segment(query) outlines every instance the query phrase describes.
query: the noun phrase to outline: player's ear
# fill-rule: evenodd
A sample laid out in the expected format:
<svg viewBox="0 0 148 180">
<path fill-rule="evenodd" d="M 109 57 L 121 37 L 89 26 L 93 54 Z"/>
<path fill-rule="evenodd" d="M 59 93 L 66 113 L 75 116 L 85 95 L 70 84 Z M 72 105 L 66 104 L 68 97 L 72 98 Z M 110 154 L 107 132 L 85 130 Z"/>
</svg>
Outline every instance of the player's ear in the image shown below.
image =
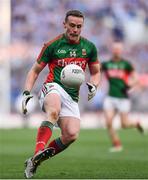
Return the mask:
<svg viewBox="0 0 148 180">
<path fill-rule="evenodd" d="M 66 24 L 64 20 L 63 24 L 65 29 L 66 29 Z"/>
</svg>

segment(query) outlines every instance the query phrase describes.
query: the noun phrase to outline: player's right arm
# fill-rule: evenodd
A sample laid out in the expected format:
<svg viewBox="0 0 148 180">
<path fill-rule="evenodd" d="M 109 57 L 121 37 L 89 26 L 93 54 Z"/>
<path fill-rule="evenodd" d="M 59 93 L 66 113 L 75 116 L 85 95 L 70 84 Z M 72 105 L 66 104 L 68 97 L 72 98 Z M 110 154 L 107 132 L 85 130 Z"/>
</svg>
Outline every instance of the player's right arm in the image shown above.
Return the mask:
<svg viewBox="0 0 148 180">
<path fill-rule="evenodd" d="M 37 80 L 39 74 L 43 69 L 49 61 L 50 57 L 50 53 L 51 49 L 48 44 L 44 44 L 44 46 L 43 46 L 41 51 L 37 59 L 37 60 L 32 67 L 28 73 L 27 76 L 24 89 L 25 90 L 30 92 L 32 89 L 34 85 L 36 80 Z"/>
<path fill-rule="evenodd" d="M 38 77 L 38 76 L 43 69 L 45 67 L 43 65 L 38 63 L 39 62 L 35 62 L 34 64 L 28 73 L 27 76 L 25 83 L 24 89 L 25 91 L 29 91 L 29 93 L 32 89 Z"/>
<path fill-rule="evenodd" d="M 30 94 L 30 92 L 32 89 L 37 79 L 39 74 L 42 70 L 45 67 L 37 62 L 35 63 L 34 64 L 28 73 L 27 76 L 24 88 L 23 96 L 22 105 L 22 110 L 23 114 L 26 114 L 27 112 L 27 104 L 32 97 L 33 99 L 33 95 Z"/>
<path fill-rule="evenodd" d="M 133 70 L 130 75 L 127 83 L 130 88 L 135 87 L 133 86 L 138 85 L 139 81 L 138 74 L 135 70 Z"/>
<path fill-rule="evenodd" d="M 40 53 L 37 59 L 37 60 L 32 67 L 28 73 L 26 79 L 24 88 L 22 104 L 22 110 L 25 115 L 27 112 L 27 104 L 32 97 L 33 97 L 30 93 L 40 73 L 49 61 L 50 53 L 51 49 L 48 49 L 48 43 L 47 45 L 45 44 Z"/>
</svg>

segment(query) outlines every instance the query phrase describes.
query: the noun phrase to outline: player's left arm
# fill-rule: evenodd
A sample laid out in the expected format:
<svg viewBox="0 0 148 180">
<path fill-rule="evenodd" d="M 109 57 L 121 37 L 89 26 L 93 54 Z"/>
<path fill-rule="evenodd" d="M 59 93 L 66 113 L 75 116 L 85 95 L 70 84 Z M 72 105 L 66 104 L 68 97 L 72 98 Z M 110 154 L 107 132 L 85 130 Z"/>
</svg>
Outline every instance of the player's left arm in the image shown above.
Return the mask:
<svg viewBox="0 0 148 180">
<path fill-rule="evenodd" d="M 134 69 L 130 74 L 129 78 L 128 79 L 128 84 L 129 88 L 132 88 L 139 84 L 139 79 L 138 74 Z"/>
<path fill-rule="evenodd" d="M 126 69 L 128 72 L 128 76 L 126 84 L 127 84 L 128 90 L 129 91 L 133 90 L 139 83 L 139 79 L 137 71 L 136 71 L 134 66 L 128 61 L 125 62 L 127 62 L 126 65 Z"/>
<path fill-rule="evenodd" d="M 90 73 L 90 83 L 96 86 L 97 88 L 100 82 L 100 71 L 101 65 L 99 60 L 98 59 L 98 52 L 96 47 L 92 42 L 91 46 L 90 61 L 89 59 L 88 65 Z"/>
<path fill-rule="evenodd" d="M 88 100 L 92 99 L 95 95 L 97 91 L 97 88 L 100 82 L 100 64 L 98 60 L 98 54 L 96 46 L 93 44 L 92 43 L 92 47 L 90 55 L 90 59 L 88 63 L 88 65 L 90 73 L 90 79 L 88 83 L 87 84 L 89 93 L 88 91 Z"/>
<path fill-rule="evenodd" d="M 99 86 L 100 78 L 100 64 L 98 63 L 94 64 L 92 64 L 89 66 L 90 76 L 90 82 L 87 82 L 88 90 L 89 90 L 88 95 L 88 100 L 92 99 L 95 95 L 97 91 L 97 87 Z"/>
<path fill-rule="evenodd" d="M 90 76 L 90 83 L 96 86 L 97 88 L 99 86 L 100 80 L 100 65 L 98 62 L 97 64 L 93 64 L 89 66 Z"/>
</svg>

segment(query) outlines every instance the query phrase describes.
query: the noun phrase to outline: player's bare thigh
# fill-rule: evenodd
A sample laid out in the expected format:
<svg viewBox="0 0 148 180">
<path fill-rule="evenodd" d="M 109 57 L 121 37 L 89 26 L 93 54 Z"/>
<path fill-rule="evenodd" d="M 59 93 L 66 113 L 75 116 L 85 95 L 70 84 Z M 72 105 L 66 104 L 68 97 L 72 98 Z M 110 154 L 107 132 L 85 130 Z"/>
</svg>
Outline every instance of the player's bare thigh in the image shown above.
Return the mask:
<svg viewBox="0 0 148 180">
<path fill-rule="evenodd" d="M 58 124 L 61 129 L 61 135 L 62 133 L 61 139 L 64 144 L 66 144 L 70 143 L 74 141 L 78 138 L 80 130 L 80 119 L 79 119 L 75 117 L 60 117 L 59 122 L 58 120 Z"/>
<path fill-rule="evenodd" d="M 45 97 L 44 102 L 44 109 L 46 113 L 47 119 L 54 124 L 55 123 L 57 122 L 60 110 L 61 110 L 61 101 L 60 96 L 56 93 L 49 93 L 51 94 L 47 94 Z"/>
<path fill-rule="evenodd" d="M 125 128 L 129 126 L 131 124 L 128 118 L 129 113 L 131 108 L 131 102 L 127 99 L 122 99 L 124 100 L 120 100 L 120 105 L 122 106 L 119 106 L 119 113 L 121 121 L 121 124 L 123 128 Z"/>
</svg>

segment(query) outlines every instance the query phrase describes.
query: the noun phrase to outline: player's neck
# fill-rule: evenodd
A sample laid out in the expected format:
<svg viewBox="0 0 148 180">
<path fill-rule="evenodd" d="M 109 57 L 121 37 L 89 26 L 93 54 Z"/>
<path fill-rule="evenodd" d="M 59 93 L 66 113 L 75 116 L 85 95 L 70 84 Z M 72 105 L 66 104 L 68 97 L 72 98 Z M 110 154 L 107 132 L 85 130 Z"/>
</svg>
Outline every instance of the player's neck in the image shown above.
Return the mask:
<svg viewBox="0 0 148 180">
<path fill-rule="evenodd" d="M 70 44 L 79 44 L 80 40 L 80 38 L 79 36 L 77 40 L 72 40 L 68 37 L 66 33 L 65 34 L 64 33 L 65 37 Z"/>
<path fill-rule="evenodd" d="M 112 60 L 113 59 L 115 61 L 120 61 L 121 59 L 121 57 L 119 56 L 113 56 Z"/>
</svg>

